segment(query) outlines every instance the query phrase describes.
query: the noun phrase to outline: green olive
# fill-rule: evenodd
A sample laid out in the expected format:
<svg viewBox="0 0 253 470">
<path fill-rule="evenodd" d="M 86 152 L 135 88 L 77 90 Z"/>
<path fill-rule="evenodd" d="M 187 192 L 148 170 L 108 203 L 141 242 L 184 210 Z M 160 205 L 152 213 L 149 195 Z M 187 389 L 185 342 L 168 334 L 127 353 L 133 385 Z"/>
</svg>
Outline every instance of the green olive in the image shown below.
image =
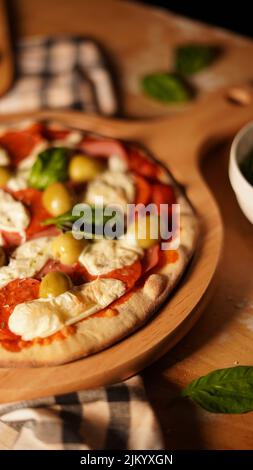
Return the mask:
<svg viewBox="0 0 253 470">
<path fill-rule="evenodd" d="M 71 265 L 77 262 L 80 255 L 87 243 L 85 240 L 76 240 L 73 236 L 71 232 L 67 232 L 62 234 L 55 238 L 52 242 L 52 253 L 54 257 L 58 259 L 62 263 L 66 265 Z"/>
<path fill-rule="evenodd" d="M 134 231 L 135 239 L 137 240 L 138 246 L 144 249 L 148 249 L 154 245 L 159 241 L 159 219 L 155 220 L 152 216 L 148 215 L 144 217 L 138 217 L 132 227 L 130 227 L 130 232 Z"/>
<path fill-rule="evenodd" d="M 6 257 L 4 249 L 1 246 L 0 248 L 0 267 L 4 266 L 4 265 L 6 261 Z"/>
<path fill-rule="evenodd" d="M 69 175 L 71 180 L 75 182 L 86 182 L 91 180 L 95 177 L 105 169 L 105 165 L 100 161 L 94 158 L 89 157 L 81 154 L 77 154 L 72 157 L 69 166 Z"/>
<path fill-rule="evenodd" d="M 67 188 L 61 183 L 53 183 L 46 188 L 44 192 L 42 197 L 43 205 L 52 216 L 58 216 L 68 211 L 72 208 L 73 203 L 71 195 Z"/>
<path fill-rule="evenodd" d="M 44 298 L 50 298 L 55 297 L 71 289 L 72 287 L 72 282 L 68 275 L 59 271 L 49 272 L 49 273 L 45 275 L 41 282 L 39 292 L 39 297 Z"/>
<path fill-rule="evenodd" d="M 8 181 L 11 177 L 12 175 L 9 169 L 5 167 L 0 167 L 0 187 L 5 187 Z"/>
</svg>

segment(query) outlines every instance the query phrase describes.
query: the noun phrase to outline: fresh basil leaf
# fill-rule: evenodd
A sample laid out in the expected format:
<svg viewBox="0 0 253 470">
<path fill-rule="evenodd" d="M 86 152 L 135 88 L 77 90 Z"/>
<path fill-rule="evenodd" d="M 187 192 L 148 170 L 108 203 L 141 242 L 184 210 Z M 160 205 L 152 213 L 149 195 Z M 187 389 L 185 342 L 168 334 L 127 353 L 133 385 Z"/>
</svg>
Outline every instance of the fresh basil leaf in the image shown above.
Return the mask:
<svg viewBox="0 0 253 470">
<path fill-rule="evenodd" d="M 54 147 L 47 149 L 39 154 L 31 170 L 29 178 L 29 185 L 34 188 L 42 190 L 51 184 L 58 181 L 64 181 L 67 179 L 68 175 L 67 169 L 68 165 L 69 149 L 64 148 L 60 147 Z"/>
<path fill-rule="evenodd" d="M 190 383 L 182 392 L 183 397 L 188 397 L 205 409 L 211 412 L 218 413 L 233 413 L 231 414 L 243 413 L 253 411 L 253 366 L 238 366 L 235 367 L 217 370 L 212 372 L 205 376 L 199 378 Z"/>
<path fill-rule="evenodd" d="M 252 150 L 240 164 L 240 167 L 241 171 L 247 180 L 252 186 L 253 184 L 253 152 Z"/>
<path fill-rule="evenodd" d="M 218 54 L 218 50 L 217 47 L 200 44 L 188 44 L 177 47 L 175 54 L 175 72 L 183 76 L 191 75 L 209 66 L 215 59 Z"/>
<path fill-rule="evenodd" d="M 144 93 L 153 98 L 159 101 L 166 103 L 178 103 L 185 102 L 191 99 L 192 94 L 187 86 L 181 78 L 174 74 L 168 73 L 156 73 L 145 76 L 142 80 L 142 86 Z"/>
</svg>

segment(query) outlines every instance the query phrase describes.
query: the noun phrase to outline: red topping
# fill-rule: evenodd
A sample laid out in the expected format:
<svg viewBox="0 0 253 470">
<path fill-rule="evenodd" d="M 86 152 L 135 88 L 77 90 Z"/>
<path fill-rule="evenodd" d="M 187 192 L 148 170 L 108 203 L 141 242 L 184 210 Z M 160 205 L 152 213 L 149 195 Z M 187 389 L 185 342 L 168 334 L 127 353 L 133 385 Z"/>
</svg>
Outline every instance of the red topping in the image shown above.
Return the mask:
<svg viewBox="0 0 253 470">
<path fill-rule="evenodd" d="M 38 144 L 42 138 L 41 133 L 43 126 L 39 124 L 35 124 L 27 129 L 18 131 L 7 131 L 4 135 L 0 136 L 0 145 L 7 151 L 10 156 L 12 160 L 12 164 L 16 165 L 30 154 L 36 144 Z"/>
<path fill-rule="evenodd" d="M 44 132 L 45 138 L 46 138 L 51 141 L 58 140 L 62 140 L 66 138 L 70 133 L 70 130 L 68 129 L 62 129 L 46 128 Z"/>
<path fill-rule="evenodd" d="M 32 300 L 38 298 L 40 282 L 38 280 L 31 278 L 26 279 L 19 279 L 12 281 L 0 290 L 0 340 L 9 340 L 14 341 L 20 338 L 10 331 L 8 327 L 8 321 L 10 316 L 14 309 L 18 304 Z"/>
<path fill-rule="evenodd" d="M 142 260 L 142 274 L 146 274 L 146 273 L 154 268 L 158 263 L 159 262 L 160 248 L 159 244 L 157 244 L 153 246 L 146 250 L 144 256 Z"/>
<path fill-rule="evenodd" d="M 136 189 L 136 193 L 135 204 L 139 204 L 141 203 L 145 205 L 146 205 L 150 202 L 151 198 L 151 186 L 147 181 L 146 179 L 141 176 L 135 173 L 134 178 Z"/>
<path fill-rule="evenodd" d="M 128 160 L 126 152 L 123 145 L 119 142 L 111 139 L 101 139 L 89 136 L 85 136 L 79 145 L 79 148 L 90 155 L 97 157 L 103 157 L 107 158 L 113 155 L 117 155 L 122 158 L 126 161 Z"/>
<path fill-rule="evenodd" d="M 151 178 L 154 179 L 158 176 L 159 170 L 156 163 L 148 159 L 146 155 L 141 149 L 136 146 L 132 146 L 128 148 L 128 163 L 130 171 L 133 171 L 145 177 Z"/>
<path fill-rule="evenodd" d="M 36 233 L 39 237 L 39 232 L 43 232 L 44 235 L 44 230 L 48 230 L 48 227 L 43 225 L 42 222 L 47 218 L 51 217 L 44 207 L 42 201 L 42 193 L 38 190 L 31 188 L 27 188 L 29 189 L 20 190 L 13 193 L 13 196 L 18 200 L 24 203 L 30 212 L 31 218 L 30 224 L 26 230 L 27 236 L 28 239 L 33 237 Z"/>
<path fill-rule="evenodd" d="M 167 204 L 171 205 L 175 203 L 176 203 L 176 198 L 172 186 L 161 183 L 157 183 L 152 185 L 152 202 L 154 202 L 158 207 L 159 209 L 160 204 Z"/>
<path fill-rule="evenodd" d="M 5 246 L 9 248 L 12 248 L 17 246 L 20 245 L 22 239 L 21 238 L 20 234 L 16 232 L 9 232 L 1 231 L 1 234 L 3 238 Z"/>
<path fill-rule="evenodd" d="M 141 262 L 137 259 L 132 265 L 123 267 L 124 268 L 117 269 L 101 276 L 103 278 L 109 278 L 121 280 L 126 286 L 127 290 L 132 289 L 135 284 L 140 277 L 142 273 L 142 269 Z"/>
<path fill-rule="evenodd" d="M 46 264 L 39 272 L 36 277 L 39 279 L 41 278 L 50 272 L 59 271 L 60 271 L 70 276 L 74 285 L 80 285 L 88 281 L 90 278 L 85 268 L 79 263 L 77 263 L 72 266 L 65 265 L 55 260 L 49 260 Z"/>
</svg>

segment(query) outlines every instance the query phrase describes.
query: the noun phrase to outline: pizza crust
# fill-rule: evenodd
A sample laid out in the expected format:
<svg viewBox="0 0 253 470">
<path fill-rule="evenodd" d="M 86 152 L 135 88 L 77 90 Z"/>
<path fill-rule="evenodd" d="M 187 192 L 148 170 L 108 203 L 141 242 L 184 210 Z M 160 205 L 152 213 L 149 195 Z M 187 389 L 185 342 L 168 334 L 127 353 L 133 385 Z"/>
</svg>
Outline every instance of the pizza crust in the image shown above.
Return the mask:
<svg viewBox="0 0 253 470">
<path fill-rule="evenodd" d="M 9 351 L 0 346 L 0 367 L 26 367 L 55 366 L 76 360 L 98 352 L 121 340 L 142 326 L 158 309 L 164 302 L 175 287 L 183 274 L 187 265 L 195 250 L 198 236 L 198 223 L 197 218 L 191 205 L 167 169 L 158 164 L 162 170 L 160 179 L 173 185 L 181 208 L 181 241 L 178 251 L 178 258 L 176 262 L 167 264 L 159 271 L 148 276 L 144 285 L 133 292 L 123 304 L 117 305 L 118 315 L 110 317 L 90 317 L 76 324 L 76 331 L 62 340 L 55 340 L 48 344 L 35 343 L 31 346 L 16 352 Z"/>
</svg>

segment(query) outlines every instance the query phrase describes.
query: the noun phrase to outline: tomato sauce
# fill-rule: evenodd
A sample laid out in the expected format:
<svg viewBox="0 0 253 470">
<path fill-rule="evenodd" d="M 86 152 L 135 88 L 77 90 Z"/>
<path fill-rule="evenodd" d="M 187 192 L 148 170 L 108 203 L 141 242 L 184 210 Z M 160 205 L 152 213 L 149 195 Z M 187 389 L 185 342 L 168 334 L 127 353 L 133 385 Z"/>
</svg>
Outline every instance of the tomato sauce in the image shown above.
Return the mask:
<svg viewBox="0 0 253 470">
<path fill-rule="evenodd" d="M 0 339 L 3 346 L 13 346 L 15 349 L 20 340 L 20 337 L 11 332 L 8 326 L 9 318 L 14 309 L 18 304 L 32 300 L 38 298 L 39 292 L 39 287 L 40 283 L 38 280 L 31 278 L 27 279 L 21 279 L 13 280 L 0 290 Z"/>
</svg>

